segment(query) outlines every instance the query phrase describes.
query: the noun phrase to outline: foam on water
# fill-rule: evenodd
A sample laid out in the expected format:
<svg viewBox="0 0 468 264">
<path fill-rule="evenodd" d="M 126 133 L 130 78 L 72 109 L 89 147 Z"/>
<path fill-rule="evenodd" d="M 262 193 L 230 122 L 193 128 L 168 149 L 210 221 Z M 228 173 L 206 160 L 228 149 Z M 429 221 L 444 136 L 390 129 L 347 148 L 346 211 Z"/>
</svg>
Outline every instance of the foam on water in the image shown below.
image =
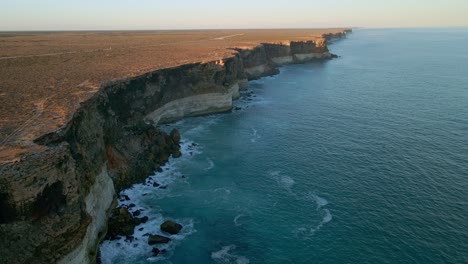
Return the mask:
<svg viewBox="0 0 468 264">
<path fill-rule="evenodd" d="M 173 126 L 180 129 L 183 139 L 191 138 L 201 145 L 196 149 L 204 152 L 178 167 L 187 177 L 176 176 L 177 170 L 164 172 L 168 178 L 166 190 L 147 186 L 149 193 L 136 208 L 146 209 L 142 213 L 183 220 L 192 218 L 197 232 L 183 241 L 175 240 L 176 248 L 172 257 L 159 262 L 188 263 L 234 263 L 247 260 L 235 256 L 245 256 L 253 263 L 345 263 L 361 263 L 371 259 L 376 263 L 389 262 L 395 263 L 404 258 L 420 263 L 465 263 L 467 242 L 463 227 L 466 190 L 461 187 L 466 185 L 466 135 L 466 79 L 462 58 L 468 50 L 458 40 L 467 38 L 466 30 L 448 38 L 438 33 L 426 38 L 424 42 L 415 42 L 413 29 L 401 35 L 390 33 L 387 38 L 358 40 L 356 32 L 335 51 L 343 58 L 326 62 L 284 67 L 275 82 L 267 78 L 249 83 L 250 87 L 234 105 L 234 113 L 207 117 L 188 118 Z M 143 249 L 141 255 L 131 259 L 126 263 L 147 263 L 151 253 Z M 207 158 L 213 159 L 214 168 L 206 172 Z M 356 237 L 353 243 L 341 238 Z M 212 118 L 218 119 L 219 123 L 208 122 Z M 191 157 L 184 150 L 182 158 Z M 386 237 L 375 244 L 376 237 Z M 439 53 L 441 42 L 446 49 Z"/>
<path fill-rule="evenodd" d="M 321 219 L 319 223 L 311 227 L 299 227 L 292 232 L 299 236 L 300 236 L 304 239 L 312 235 L 316 232 L 320 230 L 324 225 L 332 220 L 332 215 L 328 209 L 322 208 L 328 205 L 328 201 L 324 198 L 312 193 L 307 194 L 303 199 L 297 194 L 292 189 L 295 183 L 294 179 L 288 176 L 282 175 L 280 171 L 269 171 L 269 177 L 276 181 L 281 188 L 285 189 L 294 197 L 301 200 L 312 201 L 316 211 L 320 215 Z"/>
<path fill-rule="evenodd" d="M 202 153 L 200 146 L 192 141 L 186 140 L 181 143 L 181 151 L 183 154 L 180 158 L 176 159 L 170 158 L 168 163 L 161 167 L 162 171 L 149 176 L 144 183 L 134 185 L 128 189 L 124 190 L 120 193 L 120 196 L 125 195 L 129 197 L 130 201 L 120 199 L 117 206 L 127 206 L 132 203 L 136 204 L 140 204 L 142 203 L 141 199 L 150 194 L 156 197 L 162 197 L 170 191 L 170 186 L 176 181 L 180 181 L 185 182 L 186 175 L 183 175 L 179 170 L 179 165 L 190 160 L 194 156 Z M 193 155 L 188 155 L 189 152 Z"/>
<path fill-rule="evenodd" d="M 100 248 L 101 252 L 101 258 L 103 263 L 115 263 L 119 260 L 123 260 L 130 256 L 142 258 L 146 257 L 148 261 L 156 261 L 169 258 L 171 257 L 175 248 L 179 242 L 196 231 L 194 228 L 193 219 L 173 219 L 182 224 L 183 228 L 179 234 L 175 235 L 171 235 L 164 233 L 156 227 L 159 227 L 167 218 L 160 214 L 154 215 L 150 215 L 143 212 L 140 216 L 149 216 L 150 220 L 147 222 L 136 227 L 132 240 L 128 240 L 124 237 L 117 240 L 109 241 L 105 241 L 102 243 Z M 167 251 L 167 253 L 154 257 L 151 256 L 151 251 L 154 246 L 148 245 L 148 234 L 158 235 L 162 235 L 170 238 L 172 241 L 166 244 L 157 245 L 158 249 Z"/>
<path fill-rule="evenodd" d="M 295 182 L 291 177 L 287 176 L 281 176 L 280 179 L 281 184 L 285 186 L 285 188 L 289 189 L 293 188 L 292 187 L 295 183 Z"/>
<path fill-rule="evenodd" d="M 250 263 L 250 260 L 246 257 L 233 254 L 229 253 L 231 251 L 236 249 L 236 245 L 230 245 L 228 246 L 221 247 L 223 248 L 218 251 L 214 252 L 211 253 L 211 258 L 218 263 L 229 263 L 242 264 L 246 264 Z"/>
<path fill-rule="evenodd" d="M 225 188 L 217 188 L 212 191 L 214 192 L 224 192 L 228 195 L 232 193 L 231 192 L 229 189 Z"/>
<path fill-rule="evenodd" d="M 207 164 L 208 162 L 208 167 L 205 168 L 205 170 L 212 170 L 210 169 L 214 168 L 214 163 L 210 158 L 206 158 Z"/>
<path fill-rule="evenodd" d="M 315 194 L 309 194 L 308 197 L 314 201 L 315 201 L 317 209 L 317 210 L 324 206 L 325 206 L 329 203 L 328 202 L 326 199 L 319 196 Z"/>
<path fill-rule="evenodd" d="M 257 138 L 257 130 L 253 128 L 252 127 L 253 137 L 251 140 L 252 143 L 255 143 Z"/>
<path fill-rule="evenodd" d="M 139 218 L 146 216 L 150 219 L 146 223 L 139 224 L 135 229 L 133 239 L 129 240 L 124 237 L 111 241 L 105 241 L 100 245 L 101 256 L 103 263 L 114 263 L 121 259 L 130 256 L 142 258 L 146 256 L 148 261 L 152 262 L 170 258 L 178 242 L 196 231 L 194 227 L 193 219 L 189 218 L 183 219 L 172 219 L 182 224 L 183 228 L 179 234 L 175 235 L 163 234 L 159 227 L 168 217 L 158 213 L 152 213 L 156 209 L 149 205 L 143 201 L 149 197 L 153 199 L 159 199 L 169 195 L 171 186 L 176 181 L 185 182 L 185 175 L 182 175 L 178 168 L 181 163 L 186 162 L 194 155 L 203 153 L 197 143 L 185 139 L 181 144 L 182 157 L 175 159 L 171 158 L 167 164 L 161 167 L 162 171 L 154 174 L 146 179 L 144 183 L 134 185 L 130 188 L 122 191 L 118 203 L 118 207 L 123 206 L 127 207 L 131 213 L 138 211 L 140 212 Z M 172 240 L 169 244 L 157 245 L 160 250 L 164 249 L 168 252 L 156 257 L 151 257 L 151 251 L 153 247 L 147 244 L 148 234 L 168 236 Z M 126 195 L 130 200 L 123 199 Z M 190 151 L 193 155 L 187 155 Z M 129 208 L 132 203 L 133 207 Z"/>
<path fill-rule="evenodd" d="M 240 214 L 236 216 L 235 217 L 233 221 L 236 227 L 237 226 L 241 226 L 243 224 L 239 223 L 238 222 L 238 221 L 240 218 L 245 216 L 244 214 Z"/>
<path fill-rule="evenodd" d="M 309 193 L 309 194 L 305 196 L 305 200 L 314 202 L 315 209 L 321 218 L 320 222 L 317 224 L 314 223 L 312 227 L 299 227 L 293 232 L 297 235 L 302 237 L 302 239 L 306 239 L 314 235 L 318 231 L 326 224 L 331 221 L 333 217 L 329 210 L 330 209 L 323 208 L 328 205 L 328 201 L 324 198 L 317 195 L 313 193 Z"/>
<path fill-rule="evenodd" d="M 266 105 L 272 102 L 262 96 L 255 93 L 251 90 L 247 90 L 249 91 L 240 91 L 241 97 L 239 100 L 233 102 L 233 107 L 237 110 L 233 113 L 240 112 L 245 112 L 247 108 L 248 109 L 257 106 Z M 240 108 L 241 109 L 236 109 L 236 108 Z"/>
<path fill-rule="evenodd" d="M 295 183 L 294 179 L 289 176 L 281 174 L 281 171 L 273 171 L 269 172 L 269 177 L 276 181 L 277 183 L 280 187 L 289 191 L 291 191 L 291 190 Z"/>
<path fill-rule="evenodd" d="M 261 137 L 258 133 L 258 132 L 255 128 L 251 128 L 252 130 L 252 135 L 251 142 L 254 143 L 258 140 L 256 139 L 260 139 Z"/>
<path fill-rule="evenodd" d="M 323 212 L 323 214 L 321 222 L 315 227 L 310 229 L 311 234 L 313 234 L 321 229 L 323 226 L 324 225 L 332 220 L 332 216 L 329 210 L 328 209 L 324 209 Z"/>
</svg>

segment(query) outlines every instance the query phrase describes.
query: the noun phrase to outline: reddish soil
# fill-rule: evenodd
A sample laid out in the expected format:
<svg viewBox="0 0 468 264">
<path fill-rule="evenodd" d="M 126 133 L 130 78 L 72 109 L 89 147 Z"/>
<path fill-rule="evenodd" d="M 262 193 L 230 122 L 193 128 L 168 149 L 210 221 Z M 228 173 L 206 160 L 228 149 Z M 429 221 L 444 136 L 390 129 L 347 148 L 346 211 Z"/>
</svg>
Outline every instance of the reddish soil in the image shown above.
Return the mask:
<svg viewBox="0 0 468 264">
<path fill-rule="evenodd" d="M 325 33 L 335 33 L 343 29 L 284 29 L 282 30 L 215 30 L 193 31 L 154 31 L 106 32 L 0 33 L 0 161 L 14 157 L 21 153 L 38 148 L 31 143 L 34 138 L 63 126 L 70 118 L 81 102 L 93 95 L 99 88 L 101 84 L 107 81 L 139 75 L 149 71 L 176 66 L 187 63 L 213 61 L 231 56 L 233 52 L 232 48 L 250 48 L 264 42 L 285 42 L 303 40 L 313 40 Z"/>
</svg>

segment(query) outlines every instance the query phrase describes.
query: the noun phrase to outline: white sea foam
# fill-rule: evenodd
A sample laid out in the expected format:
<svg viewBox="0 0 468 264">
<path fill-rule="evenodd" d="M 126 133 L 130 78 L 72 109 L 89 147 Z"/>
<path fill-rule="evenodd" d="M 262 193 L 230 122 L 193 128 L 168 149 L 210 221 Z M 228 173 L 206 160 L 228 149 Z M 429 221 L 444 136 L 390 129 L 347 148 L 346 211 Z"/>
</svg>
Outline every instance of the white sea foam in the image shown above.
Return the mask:
<svg viewBox="0 0 468 264">
<path fill-rule="evenodd" d="M 149 262 L 159 261 L 170 257 L 177 244 L 187 236 L 195 232 L 193 219 L 173 219 L 182 224 L 183 228 L 179 234 L 174 235 L 163 234 L 158 228 L 168 217 L 156 212 L 159 210 L 154 206 L 143 201 L 149 198 L 154 199 L 159 199 L 171 194 L 170 187 L 175 181 L 185 182 L 185 175 L 182 175 L 178 168 L 180 163 L 185 162 L 193 156 L 201 153 L 200 146 L 191 141 L 185 140 L 181 144 L 182 157 L 175 159 L 171 158 L 167 164 L 161 167 L 162 171 L 154 174 L 146 179 L 144 183 L 140 184 L 136 184 L 120 193 L 120 198 L 117 205 L 129 207 L 131 203 L 135 206 L 129 209 L 130 212 L 140 211 L 139 217 L 147 216 L 150 219 L 145 223 L 141 224 L 135 228 L 132 242 L 124 239 L 126 238 L 110 241 L 104 241 L 101 246 L 101 258 L 104 263 L 112 263 L 117 259 L 130 256 L 134 256 L 140 258 L 147 258 Z M 157 246 L 160 250 L 164 249 L 168 252 L 156 257 L 151 257 L 151 251 L 153 247 L 147 244 L 147 233 L 152 234 L 158 234 L 170 237 L 172 241 L 170 243 Z M 128 196 L 129 200 L 123 199 L 124 195 Z M 186 154 L 192 152 L 191 156 Z"/>
<path fill-rule="evenodd" d="M 251 263 L 249 259 L 243 256 L 236 255 L 229 253 L 231 251 L 236 249 L 236 245 L 231 245 L 223 247 L 222 248 L 222 249 L 218 251 L 214 252 L 211 253 L 211 258 L 217 262 L 218 263 L 231 263 L 242 264 L 246 264 Z"/>
<path fill-rule="evenodd" d="M 281 184 L 287 189 L 291 189 L 292 187 L 295 183 L 295 182 L 291 177 L 287 176 L 281 176 L 280 179 Z"/>
<path fill-rule="evenodd" d="M 255 143 L 257 138 L 257 130 L 253 128 L 252 127 L 253 134 L 253 138 L 251 140 L 252 143 Z"/>
<path fill-rule="evenodd" d="M 328 209 L 323 210 L 325 211 L 325 214 L 323 218 L 323 223 L 327 223 L 331 221 L 332 220 L 332 216 Z"/>
<path fill-rule="evenodd" d="M 205 168 L 206 171 L 211 170 L 213 167 L 214 169 L 214 163 L 210 158 L 206 158 L 206 160 L 208 163 L 208 167 Z"/>
<path fill-rule="evenodd" d="M 257 130 L 254 128 L 252 128 L 253 134 L 255 137 L 257 134 Z"/>
<path fill-rule="evenodd" d="M 217 260 L 226 260 L 226 258 L 230 255 L 229 252 L 229 251 L 234 249 L 236 248 L 235 245 L 224 246 L 221 250 L 214 252 L 212 252 L 211 255 L 212 259 Z"/>
<path fill-rule="evenodd" d="M 185 140 L 183 141 L 182 141 L 180 145 L 181 147 L 181 151 L 186 157 L 188 153 L 189 155 L 187 156 L 193 156 L 193 154 L 201 154 L 202 152 L 202 147 L 194 142 L 193 141 Z M 192 152 L 192 155 L 190 155 L 190 152 Z"/>
<path fill-rule="evenodd" d="M 280 171 L 272 171 L 268 173 L 270 174 L 270 175 L 274 177 L 279 175 L 280 173 Z"/>
<path fill-rule="evenodd" d="M 240 214 L 236 216 L 235 217 L 233 221 L 236 227 L 237 226 L 241 226 L 243 224 L 239 223 L 238 222 L 238 221 L 240 218 L 245 216 L 244 214 Z"/>
<path fill-rule="evenodd" d="M 233 103 L 234 108 L 238 107 L 242 109 L 235 111 L 237 112 L 243 112 L 247 109 L 252 108 L 250 107 L 265 105 L 271 103 L 271 101 L 266 99 L 262 96 L 258 94 L 253 94 L 251 89 L 247 91 L 242 91 L 241 94 L 241 98 Z"/>
<path fill-rule="evenodd" d="M 276 181 L 279 186 L 289 191 L 291 191 L 291 190 L 295 183 L 294 179 L 289 176 L 285 175 L 282 175 L 280 171 L 273 171 L 269 172 L 270 179 L 271 178 Z"/>
<path fill-rule="evenodd" d="M 315 209 L 321 218 L 320 222 L 316 225 L 316 221 L 313 226 L 308 228 L 304 227 L 300 227 L 296 229 L 294 233 L 298 236 L 300 236 L 304 239 L 306 239 L 313 235 L 322 228 L 325 224 L 329 223 L 333 219 L 332 215 L 329 210 L 330 209 L 323 208 L 328 205 L 328 201 L 324 198 L 317 195 L 313 193 L 310 193 L 304 198 L 309 201 L 313 201 L 315 206 Z"/>
<path fill-rule="evenodd" d="M 310 230 L 311 234 L 313 234 L 321 229 L 323 226 L 324 225 L 332 220 L 332 216 L 328 209 L 324 209 L 323 212 L 323 216 L 321 222 L 316 226 Z"/>
<path fill-rule="evenodd" d="M 309 194 L 308 197 L 310 197 L 314 202 L 315 200 L 317 210 L 321 208 L 322 207 L 326 206 L 328 203 L 328 201 L 326 199 L 319 196 L 315 194 Z"/>
<path fill-rule="evenodd" d="M 148 261 L 157 261 L 163 259 L 169 258 L 177 244 L 187 236 L 195 232 L 192 219 L 174 219 L 183 225 L 183 228 L 179 234 L 173 235 L 164 234 L 157 227 L 167 219 L 159 214 L 157 215 L 151 215 L 149 221 L 136 227 L 133 235 L 134 239 L 130 241 L 125 238 L 121 238 L 117 240 L 109 241 L 104 241 L 101 246 L 101 258 L 103 263 L 113 263 L 117 259 L 125 258 L 129 256 L 146 257 Z M 165 249 L 168 253 L 155 257 L 151 257 L 151 251 L 154 246 L 150 246 L 147 242 L 149 236 L 145 236 L 146 233 L 163 235 L 169 237 L 172 241 L 167 244 L 162 244 L 157 246 L 160 250 Z"/>
<path fill-rule="evenodd" d="M 261 137 L 258 133 L 258 132 L 255 128 L 251 128 L 252 130 L 252 135 L 251 142 L 254 143 L 258 140 L 257 139 L 261 138 Z"/>
<path fill-rule="evenodd" d="M 226 188 L 217 188 L 211 191 L 214 192 L 223 192 L 228 195 L 231 194 L 231 190 L 230 190 Z"/>
</svg>

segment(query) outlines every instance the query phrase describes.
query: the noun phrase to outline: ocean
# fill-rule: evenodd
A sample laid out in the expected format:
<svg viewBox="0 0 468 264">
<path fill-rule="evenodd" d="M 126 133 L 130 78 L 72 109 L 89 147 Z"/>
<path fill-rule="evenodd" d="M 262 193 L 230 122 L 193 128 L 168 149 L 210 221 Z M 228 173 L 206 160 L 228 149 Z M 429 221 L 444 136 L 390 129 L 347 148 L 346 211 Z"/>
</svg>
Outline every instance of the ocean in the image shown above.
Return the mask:
<svg viewBox="0 0 468 264">
<path fill-rule="evenodd" d="M 183 157 L 171 159 L 162 172 L 151 176 L 147 181 L 156 182 L 167 188 L 156 188 L 149 184 L 140 184 L 122 192 L 132 199 L 126 203 L 133 203 L 151 220 L 136 228 L 134 241 L 105 241 L 100 247 L 103 263 L 444 263 L 468 263 L 468 28 L 442 28 L 438 29 L 357 29 L 346 38 L 331 45 L 330 50 L 342 57 L 329 61 L 282 67 L 279 75 L 250 82 L 249 88 L 235 104 L 237 108 L 231 113 L 190 118 L 162 127 L 168 130 L 176 126 L 182 133 Z M 173 219 L 185 226 L 180 234 L 171 236 L 173 242 L 159 247 L 167 252 L 153 258 L 145 233 L 158 234 L 159 226 L 165 219 Z"/>
</svg>

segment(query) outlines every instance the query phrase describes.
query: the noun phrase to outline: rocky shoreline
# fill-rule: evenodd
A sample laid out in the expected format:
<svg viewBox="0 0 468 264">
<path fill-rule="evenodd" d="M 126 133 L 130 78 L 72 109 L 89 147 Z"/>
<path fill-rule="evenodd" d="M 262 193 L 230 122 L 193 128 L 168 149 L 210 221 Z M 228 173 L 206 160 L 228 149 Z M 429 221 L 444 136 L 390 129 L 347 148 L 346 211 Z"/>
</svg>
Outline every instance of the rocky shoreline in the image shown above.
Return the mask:
<svg viewBox="0 0 468 264">
<path fill-rule="evenodd" d="M 184 117 L 231 111 L 233 101 L 239 97 L 239 90 L 246 89 L 248 81 L 279 73 L 278 66 L 287 64 L 329 59 L 335 56 L 328 51 L 327 42 L 344 37 L 350 32 L 346 30 L 337 34 L 326 34 L 320 41 L 301 41 L 286 43 L 266 43 L 249 50 L 237 49 L 237 54 L 230 58 L 204 63 L 197 63 L 159 70 L 124 80 L 107 83 L 91 98 L 83 103 L 68 124 L 59 130 L 42 136 L 34 141 L 38 146 L 37 152 L 26 155 L 20 160 L 0 165 L 0 256 L 9 263 L 95 263 L 99 242 L 106 236 L 118 236 L 120 232 L 111 219 L 108 232 L 108 218 L 112 215 L 122 215 L 130 220 L 124 209 L 115 210 L 116 194 L 135 183 L 141 182 L 154 171 L 158 170 L 171 157 L 180 157 L 180 134 L 175 130 L 168 134 L 158 129 L 157 124 L 175 121 Z M 123 228 L 128 233 L 142 219 L 133 217 L 132 224 Z M 164 239 L 152 237 L 151 241 Z"/>
</svg>

